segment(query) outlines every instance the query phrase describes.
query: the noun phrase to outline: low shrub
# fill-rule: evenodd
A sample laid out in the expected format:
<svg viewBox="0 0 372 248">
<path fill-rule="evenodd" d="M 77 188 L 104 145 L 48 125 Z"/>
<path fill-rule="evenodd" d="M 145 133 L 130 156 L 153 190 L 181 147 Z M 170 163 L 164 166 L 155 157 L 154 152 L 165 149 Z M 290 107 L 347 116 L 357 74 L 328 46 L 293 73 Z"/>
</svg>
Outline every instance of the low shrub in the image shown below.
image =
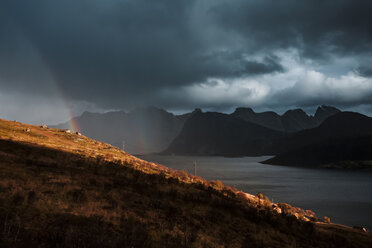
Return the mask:
<svg viewBox="0 0 372 248">
<path fill-rule="evenodd" d="M 211 186 L 217 190 L 223 190 L 225 186 L 224 186 L 223 182 L 219 180 L 214 180 L 216 181 L 212 181 L 210 182 Z"/>
<path fill-rule="evenodd" d="M 82 204 L 80 203 L 85 203 L 87 200 L 86 194 L 81 190 L 79 189 L 73 189 L 75 190 L 68 191 L 67 194 L 73 203 Z"/>
<path fill-rule="evenodd" d="M 23 203 L 25 199 L 23 195 L 20 193 L 18 192 L 14 194 L 12 198 L 12 202 L 15 206 L 19 206 L 19 205 L 23 204 Z"/>
<path fill-rule="evenodd" d="M 36 200 L 37 202 L 37 196 L 35 191 L 29 191 L 28 193 L 27 200 L 28 204 L 33 204 Z"/>
</svg>

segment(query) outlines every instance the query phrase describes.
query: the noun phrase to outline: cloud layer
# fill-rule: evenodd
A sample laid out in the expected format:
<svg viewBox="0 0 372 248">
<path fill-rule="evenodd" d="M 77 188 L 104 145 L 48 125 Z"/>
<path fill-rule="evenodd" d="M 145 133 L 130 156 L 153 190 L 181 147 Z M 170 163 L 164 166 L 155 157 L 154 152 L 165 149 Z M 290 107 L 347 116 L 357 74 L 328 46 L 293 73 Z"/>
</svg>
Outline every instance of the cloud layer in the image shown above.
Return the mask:
<svg viewBox="0 0 372 248">
<path fill-rule="evenodd" d="M 168 0 L 150 1 L 146 0 L 72 1 L 24 1 L 14 0 L 0 2 L 0 92 L 14 95 L 14 99 L 23 94 L 35 99 L 63 98 L 68 101 L 88 103 L 102 109 L 128 109 L 140 104 L 150 104 L 177 110 L 198 107 L 226 109 L 241 105 L 248 105 L 260 108 L 278 108 L 296 106 L 312 106 L 325 103 L 348 107 L 370 104 L 372 68 L 372 17 L 369 12 L 372 8 L 372 2 L 367 0 L 305 0 L 301 1 L 291 0 L 278 1 L 270 0 L 239 0 L 223 1 L 184 0 L 178 1 Z M 4 107 L 1 114 L 6 115 L 17 110 Z M 18 97 L 19 115 L 21 115 L 22 98 Z"/>
<path fill-rule="evenodd" d="M 182 97 L 186 98 L 186 102 L 193 102 L 201 104 L 202 107 L 217 106 L 249 106 L 260 108 L 274 109 L 278 107 L 288 108 L 293 106 L 308 107 L 324 104 L 328 104 L 337 106 L 350 107 L 365 104 L 372 104 L 372 78 L 367 78 L 353 71 L 337 76 L 331 76 L 313 69 L 309 69 L 307 64 L 302 64 L 298 61 L 293 61 L 293 54 L 281 56 L 288 58 L 283 63 L 286 69 L 285 72 L 277 74 L 269 74 L 264 76 L 228 79 L 211 78 L 205 82 L 198 83 L 171 90 L 163 90 L 164 98 L 174 99 L 174 104 Z"/>
</svg>

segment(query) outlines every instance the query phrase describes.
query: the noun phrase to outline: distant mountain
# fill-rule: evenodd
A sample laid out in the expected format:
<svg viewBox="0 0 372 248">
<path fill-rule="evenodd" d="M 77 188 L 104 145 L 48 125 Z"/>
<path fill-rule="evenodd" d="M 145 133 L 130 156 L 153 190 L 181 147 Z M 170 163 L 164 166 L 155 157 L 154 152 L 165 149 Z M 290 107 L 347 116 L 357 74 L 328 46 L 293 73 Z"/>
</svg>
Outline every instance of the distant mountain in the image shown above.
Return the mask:
<svg viewBox="0 0 372 248">
<path fill-rule="evenodd" d="M 291 133 L 301 130 L 308 129 L 318 126 L 328 117 L 340 112 L 338 109 L 327 106 L 319 106 L 314 116 L 307 115 L 302 109 L 289 110 L 282 115 L 270 111 L 261 113 L 256 113 L 250 108 L 237 108 L 232 114 L 210 113 L 200 113 L 200 112 L 187 120 L 181 132 L 165 151 L 165 153 L 203 155 L 245 156 L 254 155 L 269 155 L 276 154 L 277 150 L 275 145 L 279 143 L 280 138 L 290 136 Z"/>
<path fill-rule="evenodd" d="M 164 153 L 168 154 L 211 155 L 236 156 L 249 155 L 259 155 L 265 152 L 271 145 L 272 141 L 285 136 L 285 133 L 264 127 L 227 114 L 212 112 L 203 113 L 199 112 L 190 117 L 185 123 L 181 132 Z"/>
<path fill-rule="evenodd" d="M 287 132 L 296 132 L 302 130 L 313 128 L 319 125 L 327 118 L 341 111 L 333 107 L 323 105 L 318 108 L 314 116 L 307 115 L 302 109 L 289 110 L 282 115 L 278 115 L 277 113 L 270 111 L 259 113 L 254 112 L 251 108 L 237 108 L 231 115 L 235 117 L 269 128 L 280 131 Z"/>
<path fill-rule="evenodd" d="M 72 121 L 77 123 L 80 131 L 88 137 L 102 141 L 121 148 L 124 141 L 124 147 L 127 152 L 137 154 L 159 152 L 165 149 L 179 133 L 185 121 L 192 113 L 181 115 L 174 115 L 162 109 L 151 107 L 138 108 L 128 113 L 121 111 L 102 113 L 96 113 L 84 112 L 80 117 L 75 117 Z M 52 127 L 68 129 L 70 122 L 66 122 Z M 195 112 L 201 111 L 197 109 Z"/>
<path fill-rule="evenodd" d="M 121 111 L 102 113 L 95 113 L 85 112 L 80 116 L 74 118 L 68 122 L 54 126 L 56 128 L 68 129 L 71 121 L 77 123 L 80 132 L 87 136 L 113 145 L 122 148 L 124 143 L 124 148 L 127 152 L 136 154 L 157 153 L 166 150 L 169 146 L 168 152 L 190 154 L 213 154 L 234 155 L 273 154 L 271 138 L 277 139 L 277 134 L 283 132 L 290 133 L 318 126 L 323 120 L 340 111 L 334 107 L 320 106 L 314 116 L 307 115 L 302 109 L 289 110 L 282 115 L 271 112 L 255 113 L 251 108 L 237 108 L 234 113 L 230 114 L 207 113 L 202 115 L 201 110 L 197 108 L 194 112 L 181 115 L 175 115 L 164 110 L 153 107 L 137 108 L 128 113 Z M 193 115 L 199 115 L 204 117 L 194 119 L 182 133 L 181 137 L 178 137 L 186 121 Z M 205 135 L 199 130 L 206 130 Z M 204 137 L 202 141 L 198 139 Z M 217 128 L 212 130 L 210 127 Z"/>
<path fill-rule="evenodd" d="M 326 120 L 329 117 L 341 112 L 340 110 L 334 107 L 330 106 L 323 105 L 318 107 L 314 116 L 314 120 L 319 124 L 320 124 Z"/>
<path fill-rule="evenodd" d="M 352 167 L 352 168 L 364 166 L 370 164 L 372 160 L 372 118 L 363 115 L 358 113 L 348 112 L 343 112 L 333 115 L 327 119 L 318 127 L 311 129 L 302 131 L 278 141 L 274 146 L 275 152 L 279 155 L 264 162 L 270 164 L 305 166 L 335 166 Z"/>
</svg>

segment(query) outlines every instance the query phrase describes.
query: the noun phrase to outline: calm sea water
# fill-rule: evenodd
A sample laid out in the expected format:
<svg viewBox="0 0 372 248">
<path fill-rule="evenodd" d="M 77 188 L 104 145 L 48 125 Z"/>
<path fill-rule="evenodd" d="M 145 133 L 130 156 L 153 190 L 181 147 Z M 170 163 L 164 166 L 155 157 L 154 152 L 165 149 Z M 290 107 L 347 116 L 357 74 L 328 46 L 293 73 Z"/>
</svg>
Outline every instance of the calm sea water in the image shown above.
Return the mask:
<svg viewBox="0 0 372 248">
<path fill-rule="evenodd" d="M 286 202 L 292 205 L 307 209 L 311 209 L 320 217 L 326 216 L 330 217 L 332 222 L 349 225 L 364 226 L 372 230 L 372 172 L 350 171 L 315 169 L 309 169 L 281 166 L 275 166 L 258 163 L 270 157 L 251 157 L 235 158 L 213 157 L 172 156 L 150 155 L 144 155 L 140 158 L 150 161 L 159 163 L 171 168 L 179 170 L 184 170 L 191 173 L 193 172 L 193 162 L 197 162 L 197 175 L 205 178 L 209 180 L 220 180 L 227 184 L 249 193 L 255 194 L 261 192 L 275 202 Z"/>
</svg>

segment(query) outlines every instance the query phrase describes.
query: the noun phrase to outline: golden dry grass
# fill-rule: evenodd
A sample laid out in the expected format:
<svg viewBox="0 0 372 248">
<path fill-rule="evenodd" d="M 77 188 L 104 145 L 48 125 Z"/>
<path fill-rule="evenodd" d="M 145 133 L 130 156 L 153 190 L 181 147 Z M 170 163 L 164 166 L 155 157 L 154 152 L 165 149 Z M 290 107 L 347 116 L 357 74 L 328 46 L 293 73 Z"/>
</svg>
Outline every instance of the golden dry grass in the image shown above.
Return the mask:
<svg viewBox="0 0 372 248">
<path fill-rule="evenodd" d="M 348 227 L 331 224 L 307 222 L 301 220 L 301 216 L 315 217 L 313 213 L 286 204 L 278 205 L 284 210 L 281 215 L 273 211 L 273 203 L 263 196 L 256 197 L 227 186 L 219 181 L 208 182 L 202 178 L 192 176 L 183 171 L 175 171 L 160 165 L 141 160 L 115 147 L 75 134 L 70 134 L 57 129 L 45 128 L 0 119 L 0 247 L 28 247 L 32 246 L 51 247 L 236 247 L 372 247 L 372 235 Z"/>
</svg>

